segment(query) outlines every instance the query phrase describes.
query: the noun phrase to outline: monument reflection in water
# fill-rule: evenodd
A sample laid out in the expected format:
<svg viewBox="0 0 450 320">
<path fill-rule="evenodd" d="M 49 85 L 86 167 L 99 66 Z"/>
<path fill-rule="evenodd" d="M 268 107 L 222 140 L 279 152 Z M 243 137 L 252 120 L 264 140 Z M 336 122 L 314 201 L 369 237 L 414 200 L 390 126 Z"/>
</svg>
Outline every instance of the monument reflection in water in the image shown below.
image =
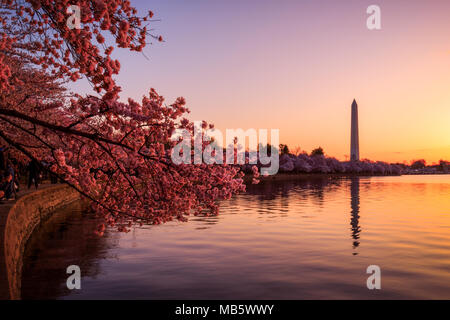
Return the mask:
<svg viewBox="0 0 450 320">
<path fill-rule="evenodd" d="M 351 196 L 351 224 L 353 243 L 353 249 L 355 249 L 359 246 L 360 242 L 359 241 L 361 230 L 359 223 L 360 197 L 360 177 L 353 177 L 350 184 Z M 357 255 L 357 251 L 352 254 Z"/>
<path fill-rule="evenodd" d="M 89 238 L 96 223 L 85 213 L 76 213 L 70 218 L 52 222 L 34 235 L 27 250 L 22 281 L 22 294 L 23 298 L 104 299 L 289 299 L 421 298 L 444 299 L 450 298 L 450 200 L 450 176 L 427 176 L 324 178 L 305 179 L 296 181 L 274 181 L 248 186 L 247 192 L 222 203 L 220 215 L 212 217 L 193 217 L 186 223 L 170 223 L 158 226 L 135 227 L 129 234 L 119 233 L 109 228 L 104 238 Z M 82 289 L 69 291 L 65 286 L 66 277 L 65 264 L 79 264 L 82 271 Z M 366 285 L 368 265 L 379 265 L 382 272 L 382 290 L 368 290 Z"/>
</svg>

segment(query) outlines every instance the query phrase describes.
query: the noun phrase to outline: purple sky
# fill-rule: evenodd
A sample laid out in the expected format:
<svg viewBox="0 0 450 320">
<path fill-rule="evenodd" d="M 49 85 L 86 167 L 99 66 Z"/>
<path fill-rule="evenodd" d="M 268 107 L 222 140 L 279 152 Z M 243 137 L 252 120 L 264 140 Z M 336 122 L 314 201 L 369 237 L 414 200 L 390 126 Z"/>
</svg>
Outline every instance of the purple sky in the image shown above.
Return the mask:
<svg viewBox="0 0 450 320">
<path fill-rule="evenodd" d="M 122 68 L 118 80 L 123 89 L 122 98 L 129 97 L 138 99 L 152 87 L 167 98 L 168 103 L 178 96 L 185 96 L 191 111 L 190 120 L 205 120 L 215 123 L 217 128 L 280 128 L 280 142 L 309 151 L 320 144 L 329 155 L 342 159 L 349 153 L 350 105 L 354 97 L 360 105 L 360 134 L 361 156 L 376 160 L 398 161 L 419 158 L 436 161 L 443 157 L 450 158 L 450 1 L 442 0 L 387 0 L 306 0 L 302 1 L 264 0 L 188 0 L 158 0 L 154 1 L 131 1 L 142 12 L 152 9 L 158 21 L 153 24 L 155 34 L 164 36 L 165 42 L 146 47 L 145 53 L 149 58 L 123 50 L 113 56 L 121 61 Z M 366 28 L 367 6 L 377 3 L 381 8 L 382 30 L 370 31 Z M 88 86 L 81 83 L 73 86 L 84 91 Z"/>
</svg>

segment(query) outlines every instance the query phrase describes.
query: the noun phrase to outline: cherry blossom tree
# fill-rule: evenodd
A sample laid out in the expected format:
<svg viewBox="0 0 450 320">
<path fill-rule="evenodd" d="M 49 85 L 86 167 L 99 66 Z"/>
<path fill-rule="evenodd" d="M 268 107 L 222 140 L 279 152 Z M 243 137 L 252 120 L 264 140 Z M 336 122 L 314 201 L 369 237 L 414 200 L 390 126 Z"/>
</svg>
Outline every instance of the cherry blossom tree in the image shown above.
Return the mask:
<svg viewBox="0 0 450 320">
<path fill-rule="evenodd" d="M 395 164 L 390 164 L 380 161 L 376 162 L 365 159 L 361 161 L 347 161 L 343 162 L 331 157 L 326 157 L 323 153 L 323 149 L 319 147 L 316 149 L 309 155 L 305 152 L 298 154 L 282 153 L 279 160 L 280 166 L 280 172 L 285 173 L 300 173 L 323 174 L 345 174 L 352 175 L 356 174 L 361 175 L 400 175 L 404 171 L 401 165 Z M 262 165 L 258 163 L 258 168 Z"/>
<path fill-rule="evenodd" d="M 104 217 L 106 222 L 124 232 L 133 222 L 157 224 L 175 219 L 184 220 L 191 214 L 217 214 L 219 201 L 245 189 L 239 167 L 226 165 L 176 165 L 171 162 L 170 151 L 176 143 L 170 139 L 176 129 L 194 130 L 193 124 L 184 117 L 188 111 L 183 98 L 178 98 L 174 103 L 166 105 L 162 97 L 152 88 L 139 102 L 129 99 L 125 102 L 119 101 L 120 87 L 114 82 L 114 76 L 120 72 L 120 62 L 111 58 L 114 47 L 139 52 L 148 44 L 148 39 L 162 41 L 161 37 L 149 33 L 148 24 L 152 22 L 153 13 L 149 12 L 144 16 L 138 16 L 137 10 L 126 0 L 0 0 L 0 141 L 9 146 L 15 157 L 24 162 L 33 159 L 47 164 L 46 169 L 90 200 L 95 210 Z M 91 83 L 94 91 L 92 95 L 69 94 L 64 88 L 65 82 L 78 80 L 83 76 Z M 69 28 L 66 22 L 70 15 L 66 8 L 76 4 L 80 9 L 81 29 Z M 103 224 L 98 231 L 101 235 L 105 228 Z"/>
</svg>

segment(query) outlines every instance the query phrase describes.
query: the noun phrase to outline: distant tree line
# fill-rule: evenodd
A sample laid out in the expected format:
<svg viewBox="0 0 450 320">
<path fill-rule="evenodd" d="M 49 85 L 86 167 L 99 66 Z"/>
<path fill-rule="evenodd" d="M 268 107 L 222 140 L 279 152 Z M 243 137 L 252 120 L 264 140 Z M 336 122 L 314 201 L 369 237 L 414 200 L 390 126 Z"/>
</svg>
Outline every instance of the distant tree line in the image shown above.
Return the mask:
<svg viewBox="0 0 450 320">
<path fill-rule="evenodd" d="M 373 161 L 366 159 L 359 161 L 340 161 L 333 157 L 326 156 L 324 149 L 320 146 L 314 149 L 309 153 L 302 151 L 297 146 L 292 153 L 287 144 L 280 144 L 278 147 L 272 146 L 272 152 L 277 149 L 280 155 L 279 162 L 279 173 L 327 173 L 381 175 L 398 175 L 402 174 L 413 173 L 417 170 L 429 169 L 429 173 L 438 172 L 450 172 L 450 162 L 441 160 L 438 165 L 427 166 L 425 159 L 416 160 L 412 161 L 410 165 L 403 163 L 389 163 L 381 161 Z M 251 173 L 251 165 L 246 164 L 241 167 L 247 173 Z M 270 143 L 266 146 L 259 145 L 259 150 L 270 150 Z M 259 162 L 256 166 L 260 167 L 262 166 Z"/>
</svg>

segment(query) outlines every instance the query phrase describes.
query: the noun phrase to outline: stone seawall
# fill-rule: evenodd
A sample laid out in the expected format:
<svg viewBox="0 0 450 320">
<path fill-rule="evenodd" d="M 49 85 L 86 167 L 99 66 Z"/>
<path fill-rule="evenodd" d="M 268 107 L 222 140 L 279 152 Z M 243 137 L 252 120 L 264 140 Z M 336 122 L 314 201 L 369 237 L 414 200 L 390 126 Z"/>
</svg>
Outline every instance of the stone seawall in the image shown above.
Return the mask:
<svg viewBox="0 0 450 320">
<path fill-rule="evenodd" d="M 55 185 L 43 188 L 35 192 L 29 193 L 22 196 L 15 202 L 2 208 L 3 215 L 0 220 L 0 237 L 3 241 L 0 250 L 0 299 L 20 299 L 21 277 L 23 253 L 27 242 L 33 231 L 39 224 L 47 219 L 53 211 L 80 199 L 80 195 L 74 190 L 68 186 L 64 185 Z"/>
</svg>

